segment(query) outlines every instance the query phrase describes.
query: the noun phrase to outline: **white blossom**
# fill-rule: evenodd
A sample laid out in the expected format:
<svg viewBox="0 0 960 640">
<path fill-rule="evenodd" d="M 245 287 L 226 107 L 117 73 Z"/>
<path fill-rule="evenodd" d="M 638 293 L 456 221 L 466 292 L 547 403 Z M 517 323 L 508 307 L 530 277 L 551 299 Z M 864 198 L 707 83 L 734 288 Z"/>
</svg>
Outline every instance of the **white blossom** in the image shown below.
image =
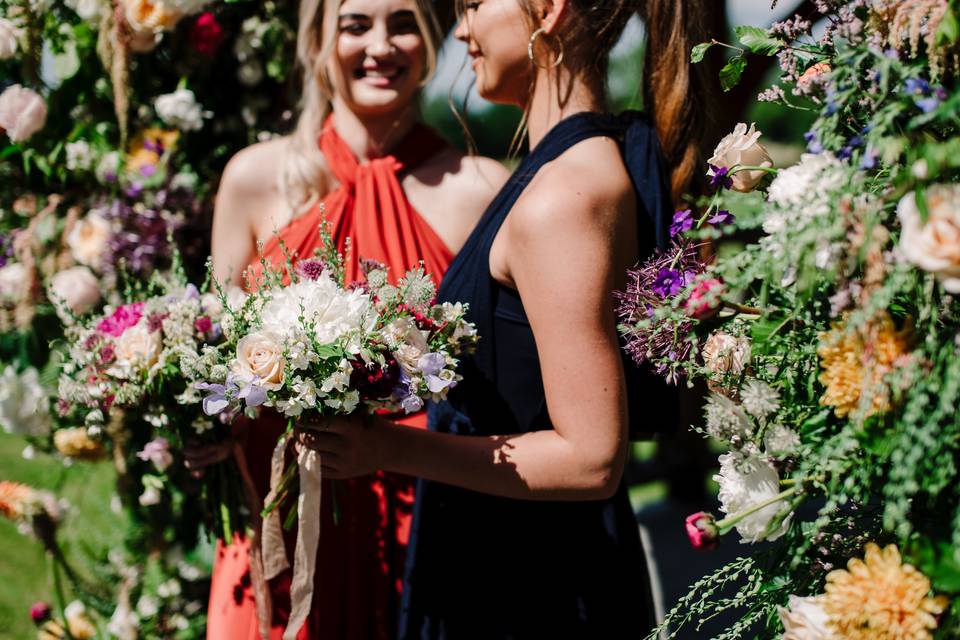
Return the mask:
<svg viewBox="0 0 960 640">
<path fill-rule="evenodd" d="M 765 382 L 755 379 L 748 379 L 741 389 L 741 402 L 744 409 L 751 415 L 759 420 L 764 420 L 779 409 L 780 403 L 779 393 Z"/>
<path fill-rule="evenodd" d="M 721 511 L 728 515 L 737 515 L 772 499 L 780 493 L 779 477 L 775 469 L 767 462 L 752 455 L 742 455 L 730 452 L 719 456 L 720 472 L 713 479 L 719 483 L 719 497 Z M 778 516 L 784 505 L 781 500 L 768 505 L 743 518 L 735 526 L 745 543 L 758 542 L 764 540 L 775 540 L 782 536 L 788 529 L 792 514 L 785 518 L 777 528 L 768 535 L 765 533 L 772 520 Z"/>
<path fill-rule="evenodd" d="M 706 430 L 713 437 L 726 442 L 735 441 L 739 442 L 750 438 L 754 429 L 753 424 L 747 415 L 739 405 L 723 395 L 712 393 L 708 399 L 704 409 L 706 421 Z"/>
<path fill-rule="evenodd" d="M 66 143 L 65 147 L 67 168 L 72 171 L 86 171 L 92 168 L 95 158 L 94 152 L 89 143 L 83 140 L 77 140 L 79 141 Z"/>
<path fill-rule="evenodd" d="M 49 396 L 39 382 L 39 375 L 36 369 L 31 367 L 19 374 L 12 365 L 8 365 L 0 378 L 0 426 L 8 433 L 38 437 L 48 433 L 52 425 Z"/>
<path fill-rule="evenodd" d="M 779 423 L 773 425 L 768 428 L 764 435 L 764 447 L 766 452 L 773 455 L 792 453 L 798 449 L 801 443 L 799 435 L 793 430 Z"/>
<path fill-rule="evenodd" d="M 196 131 L 202 129 L 203 125 L 204 112 L 201 105 L 197 102 L 194 93 L 188 89 L 183 88 L 157 97 L 154 102 L 154 107 L 160 119 L 172 126 L 185 131 Z"/>
</svg>

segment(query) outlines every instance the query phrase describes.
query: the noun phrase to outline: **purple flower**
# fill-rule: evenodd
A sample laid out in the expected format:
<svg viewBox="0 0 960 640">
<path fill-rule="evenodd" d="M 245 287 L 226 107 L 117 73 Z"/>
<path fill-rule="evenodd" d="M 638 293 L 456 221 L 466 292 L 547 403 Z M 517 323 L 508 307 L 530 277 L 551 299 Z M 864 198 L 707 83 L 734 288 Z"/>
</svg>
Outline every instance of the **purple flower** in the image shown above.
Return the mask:
<svg viewBox="0 0 960 640">
<path fill-rule="evenodd" d="M 692 228 L 694 223 L 692 211 L 689 209 L 684 210 L 679 210 L 675 212 L 670 229 L 670 236 L 676 236 L 682 234 Z"/>
<path fill-rule="evenodd" d="M 861 159 L 860 165 L 860 169 L 867 170 L 871 170 L 875 169 L 878 163 L 878 153 L 872 148 L 868 147 Z"/>
<path fill-rule="evenodd" d="M 815 154 L 822 153 L 824 149 L 816 132 L 812 131 L 809 131 L 804 134 L 804 139 L 807 144 L 807 149 L 810 153 Z"/>
<path fill-rule="evenodd" d="M 209 416 L 219 415 L 228 408 L 231 404 L 226 395 L 226 386 L 221 384 L 203 383 L 197 383 L 196 388 L 200 390 L 210 392 L 203 399 L 202 405 L 204 413 Z"/>
<path fill-rule="evenodd" d="M 426 354 L 420 357 L 417 364 L 419 370 L 426 376 L 437 375 L 444 367 L 446 363 L 444 356 L 440 353 L 435 352 Z"/>
<path fill-rule="evenodd" d="M 154 176 L 157 172 L 157 166 L 154 164 L 144 164 L 139 168 L 140 174 L 144 177 L 149 178 Z"/>
<path fill-rule="evenodd" d="M 927 95 L 930 91 L 930 86 L 928 82 L 921 78 L 908 78 L 904 84 L 904 91 L 909 94 L 920 96 Z"/>
<path fill-rule="evenodd" d="M 837 152 L 836 157 L 841 160 L 846 160 L 851 158 L 853 150 L 851 146 L 845 146 Z"/>
<path fill-rule="evenodd" d="M 732 177 L 728 175 L 729 171 L 728 167 L 717 167 L 708 164 L 708 175 L 710 178 L 710 185 L 712 189 L 717 190 L 723 188 L 728 189 L 732 188 L 733 182 Z"/>
<path fill-rule="evenodd" d="M 718 210 L 714 215 L 707 219 L 707 222 L 714 227 L 731 224 L 735 222 L 735 216 L 727 210 Z"/>
<path fill-rule="evenodd" d="M 417 412 L 423 408 L 424 404 L 423 400 L 415 394 L 411 393 L 401 399 L 401 406 L 406 413 L 409 414 Z"/>
<path fill-rule="evenodd" d="M 309 280 L 315 280 L 319 279 L 326 268 L 325 261 L 315 259 L 311 260 L 303 260 L 298 263 L 295 271 L 302 277 Z"/>
<path fill-rule="evenodd" d="M 684 274 L 680 271 L 665 267 L 658 272 L 653 284 L 652 290 L 663 299 L 677 295 L 682 290 L 684 282 Z"/>
<path fill-rule="evenodd" d="M 256 381 L 252 381 L 237 392 L 236 397 L 241 400 L 244 400 L 246 407 L 250 408 L 259 406 L 265 403 L 267 399 L 267 393 L 265 389 L 256 384 Z"/>
<path fill-rule="evenodd" d="M 916 106 L 924 113 L 930 113 L 936 110 L 941 105 L 941 100 L 935 96 L 931 96 L 922 98 L 915 100 Z"/>
<path fill-rule="evenodd" d="M 173 462 L 173 456 L 170 450 L 169 444 L 166 438 L 159 437 L 147 443 L 141 451 L 136 454 L 140 460 L 152 462 L 159 472 L 164 472 Z"/>
</svg>

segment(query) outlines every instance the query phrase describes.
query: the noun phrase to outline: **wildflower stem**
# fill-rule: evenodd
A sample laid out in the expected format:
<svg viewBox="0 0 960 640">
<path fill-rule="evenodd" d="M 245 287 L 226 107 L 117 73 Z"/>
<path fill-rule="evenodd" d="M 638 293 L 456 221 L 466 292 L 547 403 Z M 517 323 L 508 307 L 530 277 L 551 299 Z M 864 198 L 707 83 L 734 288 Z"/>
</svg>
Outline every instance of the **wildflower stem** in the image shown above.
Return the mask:
<svg viewBox="0 0 960 640">
<path fill-rule="evenodd" d="M 775 167 L 758 166 L 740 165 L 736 165 L 729 171 L 729 175 L 742 171 L 761 171 L 775 175 L 779 172 Z"/>
<path fill-rule="evenodd" d="M 761 316 L 763 315 L 763 310 L 758 308 L 740 304 L 726 300 L 723 300 L 723 305 L 737 312 L 737 313 Z"/>
<path fill-rule="evenodd" d="M 722 535 L 726 533 L 742 520 L 747 517 L 766 507 L 791 497 L 799 493 L 801 486 L 796 485 L 785 490 L 769 499 L 756 504 L 741 512 L 729 516 L 721 520 L 716 522 L 716 524 Z"/>
</svg>

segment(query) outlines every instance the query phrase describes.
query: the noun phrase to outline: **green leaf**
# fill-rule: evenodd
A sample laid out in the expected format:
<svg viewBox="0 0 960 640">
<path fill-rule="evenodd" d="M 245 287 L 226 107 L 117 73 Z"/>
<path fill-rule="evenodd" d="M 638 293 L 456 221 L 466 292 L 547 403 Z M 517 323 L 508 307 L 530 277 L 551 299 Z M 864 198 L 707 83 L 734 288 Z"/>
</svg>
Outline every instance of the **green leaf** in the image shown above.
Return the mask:
<svg viewBox="0 0 960 640">
<path fill-rule="evenodd" d="M 955 44 L 960 36 L 960 22 L 958 20 L 952 4 L 948 6 L 939 26 L 935 38 L 935 42 L 937 46 L 945 46 Z"/>
<path fill-rule="evenodd" d="M 752 53 L 770 56 L 775 54 L 783 48 L 785 44 L 782 40 L 769 36 L 766 30 L 752 26 L 739 26 L 735 30 L 741 44 Z"/>
<path fill-rule="evenodd" d="M 714 41 L 700 43 L 694 46 L 691 52 L 691 57 L 690 61 L 695 64 L 701 62 L 707 52 L 715 43 Z"/>
<path fill-rule="evenodd" d="M 747 65 L 746 59 L 742 56 L 736 56 L 727 62 L 727 63 L 721 70 L 719 75 L 721 84 L 724 91 L 728 91 L 737 85 L 740 81 L 742 75 Z"/>
</svg>

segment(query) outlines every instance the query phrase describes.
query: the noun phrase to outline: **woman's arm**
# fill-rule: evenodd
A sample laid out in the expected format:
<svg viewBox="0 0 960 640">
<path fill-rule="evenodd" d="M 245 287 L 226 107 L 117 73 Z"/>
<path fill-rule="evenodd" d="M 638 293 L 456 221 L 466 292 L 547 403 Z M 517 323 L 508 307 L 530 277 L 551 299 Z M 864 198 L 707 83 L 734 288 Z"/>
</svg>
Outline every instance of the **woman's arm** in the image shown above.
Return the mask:
<svg viewBox="0 0 960 640">
<path fill-rule="evenodd" d="M 322 452 L 326 472 L 334 477 L 355 475 L 378 467 L 497 495 L 518 498 L 570 500 L 600 499 L 612 495 L 619 485 L 628 445 L 625 389 L 614 318 L 612 294 L 635 246 L 633 204 L 626 175 L 597 179 L 599 171 L 571 171 L 557 165 L 534 182 L 514 208 L 504 229 L 509 273 L 521 295 L 537 343 L 552 430 L 497 437 L 470 437 L 429 432 L 377 420 L 369 432 L 338 420 L 308 443 Z"/>
</svg>

